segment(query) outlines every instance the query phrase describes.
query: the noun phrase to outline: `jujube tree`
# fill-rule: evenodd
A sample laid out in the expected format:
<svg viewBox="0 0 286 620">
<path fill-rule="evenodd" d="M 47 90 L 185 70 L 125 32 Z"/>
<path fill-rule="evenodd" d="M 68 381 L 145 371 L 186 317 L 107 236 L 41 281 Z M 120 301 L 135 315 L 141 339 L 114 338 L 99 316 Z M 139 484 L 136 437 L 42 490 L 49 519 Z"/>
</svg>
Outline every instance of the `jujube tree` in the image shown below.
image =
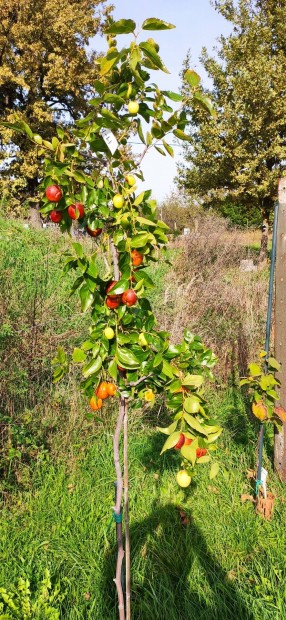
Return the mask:
<svg viewBox="0 0 286 620">
<path fill-rule="evenodd" d="M 166 247 L 168 227 L 156 217 L 157 207 L 149 191 L 138 192 L 136 182 L 143 177 L 139 164 L 152 146 L 163 155 L 173 153 L 168 136 L 186 140 L 185 128 L 187 121 L 184 108 L 187 101 L 211 111 L 209 103 L 196 89 L 197 77 L 191 70 L 184 74 L 189 93 L 185 97 L 169 91 L 161 91 L 157 85 L 150 82 L 149 70 L 167 70 L 158 52 L 158 46 L 152 38 L 138 42 L 135 23 L 130 19 L 109 23 L 106 32 L 109 49 L 100 62 L 100 79 L 95 82 L 96 95 L 90 102 L 90 113 L 76 123 L 76 129 L 70 133 L 59 127 L 49 142 L 33 135 L 30 128 L 21 121 L 17 124 L 18 130 L 25 130 L 38 145 L 39 153 L 45 157 L 45 176 L 42 183 L 44 192 L 42 213 L 58 223 L 62 231 L 70 231 L 74 216 L 94 239 L 90 252 L 83 243 L 73 242 L 71 251 L 66 252 L 64 271 L 75 270 L 76 276 L 72 291 L 78 291 L 82 310 L 90 313 L 89 333 L 72 354 L 73 363 L 81 365 L 82 378 L 81 387 L 89 400 L 91 412 L 100 410 L 108 398 L 119 398 L 119 413 L 114 436 L 114 459 L 117 482 L 116 504 L 114 510 L 117 531 L 118 553 L 115 582 L 117 587 L 120 618 L 130 618 L 130 585 L 128 511 L 127 425 L 128 403 L 140 408 L 154 405 L 156 398 L 163 398 L 171 417 L 169 426 L 160 429 L 167 438 L 161 450 L 176 449 L 181 456 L 181 469 L 176 479 L 182 487 L 188 486 L 200 465 L 211 461 L 221 429 L 217 422 L 209 419 L 203 389 L 205 378 L 211 376 L 215 360 L 214 352 L 204 347 L 199 337 L 185 330 L 183 342 L 172 345 L 168 332 L 157 329 L 155 317 L 145 291 L 154 285 L 145 267 L 159 260 Z M 121 581 L 121 569 L 124 554 L 121 529 L 122 511 L 123 479 L 119 453 L 120 434 L 124 425 L 124 505 L 126 552 L 126 596 L 125 601 Z M 63 349 L 59 349 L 54 365 L 54 381 L 62 380 L 69 367 L 70 359 Z M 144 21 L 142 31 L 170 29 L 174 26 L 158 19 L 152 18 Z M 128 145 L 128 138 L 137 134 L 142 143 L 143 154 L 135 158 Z M 122 33 L 135 35 L 129 47 L 118 50 L 115 36 Z M 86 165 L 86 157 L 97 160 L 93 170 Z M 218 471 L 217 462 L 213 462 L 210 474 L 212 478 Z"/>
</svg>

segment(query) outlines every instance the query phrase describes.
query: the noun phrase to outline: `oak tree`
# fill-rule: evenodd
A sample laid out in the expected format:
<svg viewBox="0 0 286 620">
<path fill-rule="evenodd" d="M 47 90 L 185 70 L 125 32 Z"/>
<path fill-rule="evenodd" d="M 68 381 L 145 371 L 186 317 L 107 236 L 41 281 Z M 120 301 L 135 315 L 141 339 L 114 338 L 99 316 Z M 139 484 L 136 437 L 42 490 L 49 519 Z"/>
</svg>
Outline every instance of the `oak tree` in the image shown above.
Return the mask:
<svg viewBox="0 0 286 620">
<path fill-rule="evenodd" d="M 2 0 L 0 8 L 0 115 L 3 120 L 13 123 L 17 118 L 27 122 L 35 134 L 40 133 L 43 138 L 48 137 L 56 122 L 70 124 L 87 110 L 87 100 L 91 97 L 93 82 L 98 72 L 97 54 L 88 50 L 89 40 L 99 31 L 108 9 L 104 9 L 103 0 L 63 0 L 60 4 L 55 0 Z M 28 199 L 37 201 L 37 188 L 42 169 L 36 142 L 32 143 L 20 133 L 7 128 L 1 130 L 0 165 L 0 185 L 2 201 L 7 209 L 15 213 L 23 213 L 21 207 Z"/>
<path fill-rule="evenodd" d="M 229 215 L 239 223 L 240 216 L 249 223 L 258 223 L 259 216 L 269 222 L 277 195 L 277 180 L 282 174 L 285 163 L 286 108 L 285 93 L 285 79 L 286 61 L 285 46 L 286 24 L 286 1 L 279 2 L 260 0 L 240 0 L 238 4 L 232 0 L 215 2 L 216 9 L 234 26 L 230 37 L 221 37 L 218 58 L 214 58 L 204 49 L 202 55 L 202 63 L 213 83 L 212 89 L 206 92 L 213 98 L 218 115 L 210 120 L 203 111 L 195 108 L 189 110 L 190 126 L 190 144 L 185 149 L 186 164 L 179 169 L 178 184 L 192 194 L 202 197 L 205 205 L 210 205 L 220 209 L 223 214 Z M 198 83 L 198 90 L 204 91 Z"/>
</svg>

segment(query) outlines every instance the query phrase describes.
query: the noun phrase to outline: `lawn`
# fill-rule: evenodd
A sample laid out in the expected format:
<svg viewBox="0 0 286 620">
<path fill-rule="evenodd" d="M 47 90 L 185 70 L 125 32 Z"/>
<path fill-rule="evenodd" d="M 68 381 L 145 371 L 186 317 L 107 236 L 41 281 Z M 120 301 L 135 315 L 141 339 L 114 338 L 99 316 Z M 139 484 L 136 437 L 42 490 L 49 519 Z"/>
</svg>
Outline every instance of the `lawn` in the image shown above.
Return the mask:
<svg viewBox="0 0 286 620">
<path fill-rule="evenodd" d="M 270 472 L 270 487 L 277 496 L 274 517 L 270 523 L 255 515 L 251 502 L 241 505 L 240 494 L 252 490 L 245 473 L 255 464 L 256 432 L 248 418 L 244 401 L 234 390 L 228 390 L 222 394 L 211 397 L 212 407 L 226 427 L 219 452 L 221 470 L 216 480 L 210 481 L 204 467 L 186 492 L 176 486 L 175 473 L 179 464 L 178 453 L 159 456 L 163 438 L 156 432 L 157 414 L 145 413 L 144 425 L 138 413 L 131 414 L 130 449 L 130 490 L 132 569 L 132 615 L 133 619 L 180 620 L 228 620 L 232 618 L 259 620 L 282 619 L 285 607 L 285 549 L 286 491 L 272 474 L 267 452 L 271 452 L 271 437 L 267 438 L 265 462 Z M 114 411 L 108 410 L 104 421 L 88 422 L 71 449 L 70 457 L 52 460 L 48 457 L 35 468 L 30 488 L 8 498 L 2 512 L 0 582 L 9 589 L 20 576 L 28 576 L 34 589 L 48 566 L 54 585 L 59 579 L 64 599 L 60 605 L 61 617 L 71 620 L 86 618 L 112 620 L 117 618 L 115 588 L 113 584 L 115 551 L 114 525 L 110 521 L 114 495 L 112 452 L 112 430 L 115 419 Z"/>
</svg>

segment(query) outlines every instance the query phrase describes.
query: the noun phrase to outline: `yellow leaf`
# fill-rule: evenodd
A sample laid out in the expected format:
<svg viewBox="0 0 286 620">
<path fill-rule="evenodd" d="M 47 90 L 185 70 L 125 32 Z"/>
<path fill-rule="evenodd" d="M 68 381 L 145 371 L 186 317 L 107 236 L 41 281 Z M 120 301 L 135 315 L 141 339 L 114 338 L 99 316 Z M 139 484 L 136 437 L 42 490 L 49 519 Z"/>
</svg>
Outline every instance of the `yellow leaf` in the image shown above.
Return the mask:
<svg viewBox="0 0 286 620">
<path fill-rule="evenodd" d="M 255 417 L 257 417 L 260 421 L 264 421 L 266 419 L 267 415 L 267 410 L 265 406 L 262 401 L 257 402 L 259 403 L 253 403 L 252 406 L 252 411 Z"/>
</svg>

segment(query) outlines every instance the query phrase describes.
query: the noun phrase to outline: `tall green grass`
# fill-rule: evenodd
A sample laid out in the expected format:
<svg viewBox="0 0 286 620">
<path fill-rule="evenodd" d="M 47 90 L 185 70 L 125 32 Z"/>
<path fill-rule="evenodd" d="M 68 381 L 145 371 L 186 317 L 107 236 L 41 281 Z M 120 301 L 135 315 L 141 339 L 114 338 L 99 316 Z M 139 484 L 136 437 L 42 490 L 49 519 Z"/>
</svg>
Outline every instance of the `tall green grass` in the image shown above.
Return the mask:
<svg viewBox="0 0 286 620">
<path fill-rule="evenodd" d="M 248 418 L 244 401 L 236 392 L 230 391 L 223 395 L 212 397 L 212 407 L 226 427 L 218 457 L 221 463 L 221 473 L 211 482 L 204 467 L 186 491 L 179 489 L 174 479 L 180 460 L 177 453 L 159 456 L 162 439 L 155 430 L 156 417 L 147 416 L 144 426 L 138 413 L 131 414 L 130 444 L 130 497 L 132 564 L 132 615 L 133 619 L 180 620 L 229 620 L 233 618 L 259 620 L 280 620 L 285 612 L 285 563 L 286 537 L 284 524 L 286 516 L 286 492 L 271 473 L 270 484 L 277 496 L 274 518 L 270 523 L 255 515 L 252 503 L 240 504 L 240 493 L 252 491 L 245 472 L 255 464 L 256 432 Z M 39 581 L 46 566 L 50 569 L 54 581 L 60 580 L 66 595 L 61 608 L 61 617 L 72 620 L 86 618 L 112 620 L 117 618 L 115 586 L 112 581 L 115 569 L 115 546 L 114 525 L 110 523 L 114 495 L 112 453 L 112 432 L 116 414 L 109 409 L 105 422 L 90 423 L 75 447 L 72 459 L 47 460 L 34 469 L 31 490 L 10 497 L 2 511 L 0 583 L 9 588 L 21 574 L 30 578 L 32 585 Z M 188 525 L 182 525 L 179 510 L 186 512 Z M 265 451 L 265 462 L 271 472 L 271 464 Z"/>
</svg>

